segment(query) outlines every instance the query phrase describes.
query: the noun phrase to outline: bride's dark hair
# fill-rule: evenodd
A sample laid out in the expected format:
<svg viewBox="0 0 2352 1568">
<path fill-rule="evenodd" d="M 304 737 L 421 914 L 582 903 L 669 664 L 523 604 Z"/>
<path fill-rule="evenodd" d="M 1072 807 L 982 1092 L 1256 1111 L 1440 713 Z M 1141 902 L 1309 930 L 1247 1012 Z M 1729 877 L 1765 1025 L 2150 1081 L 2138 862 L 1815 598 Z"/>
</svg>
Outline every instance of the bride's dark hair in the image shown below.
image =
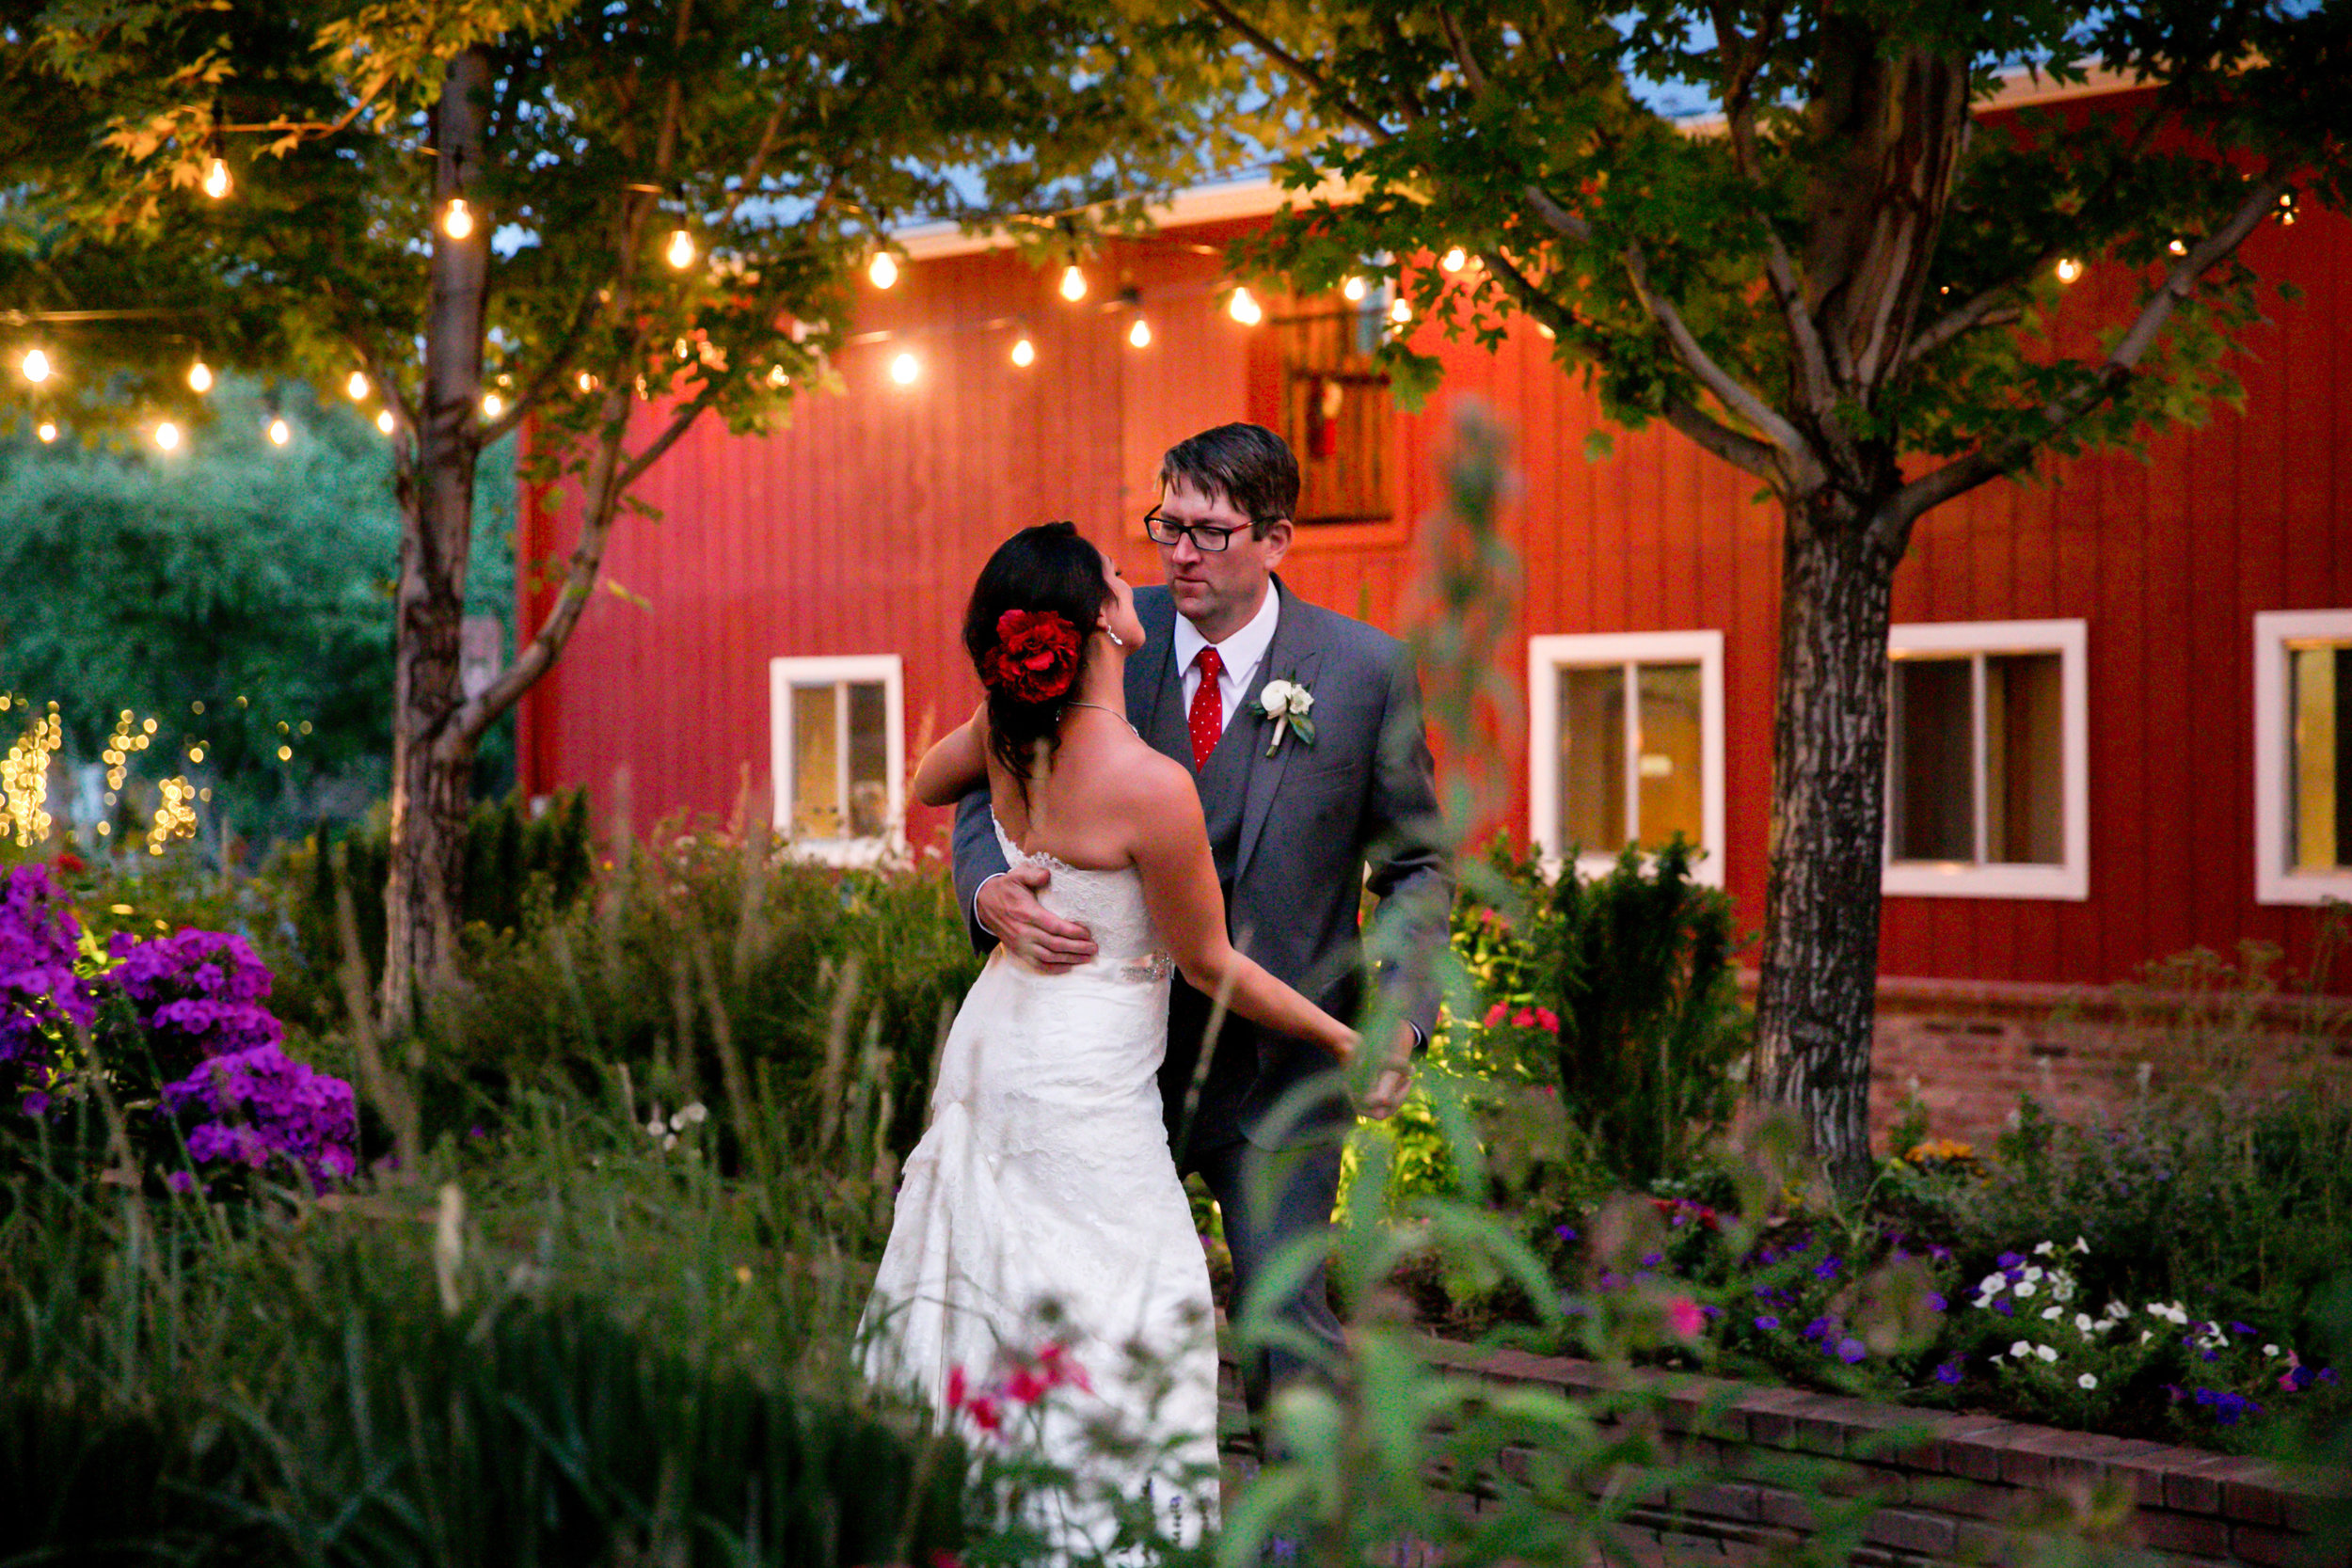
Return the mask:
<svg viewBox="0 0 2352 1568">
<path fill-rule="evenodd" d="M 1057 741 L 1059 719 L 1083 686 L 1089 639 L 1099 614 L 1110 597 L 1102 553 L 1066 520 L 1025 528 L 1000 546 L 977 576 L 962 629 L 965 647 L 986 689 L 991 752 L 1025 785 L 1041 745 L 1049 757 Z"/>
</svg>

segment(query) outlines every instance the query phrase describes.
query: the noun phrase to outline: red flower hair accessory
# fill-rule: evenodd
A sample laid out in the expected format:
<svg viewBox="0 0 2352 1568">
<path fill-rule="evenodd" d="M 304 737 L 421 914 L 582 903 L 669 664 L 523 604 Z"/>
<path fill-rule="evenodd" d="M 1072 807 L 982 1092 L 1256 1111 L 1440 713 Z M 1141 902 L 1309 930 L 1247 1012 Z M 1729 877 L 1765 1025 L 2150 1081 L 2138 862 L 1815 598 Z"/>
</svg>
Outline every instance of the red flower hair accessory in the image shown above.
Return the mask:
<svg viewBox="0 0 2352 1568">
<path fill-rule="evenodd" d="M 1025 703 L 1041 703 L 1066 694 L 1076 674 L 1080 641 L 1075 626 L 1065 617 L 1052 610 L 1006 610 L 997 621 L 998 644 L 986 654 L 980 673 L 985 685 Z"/>
</svg>

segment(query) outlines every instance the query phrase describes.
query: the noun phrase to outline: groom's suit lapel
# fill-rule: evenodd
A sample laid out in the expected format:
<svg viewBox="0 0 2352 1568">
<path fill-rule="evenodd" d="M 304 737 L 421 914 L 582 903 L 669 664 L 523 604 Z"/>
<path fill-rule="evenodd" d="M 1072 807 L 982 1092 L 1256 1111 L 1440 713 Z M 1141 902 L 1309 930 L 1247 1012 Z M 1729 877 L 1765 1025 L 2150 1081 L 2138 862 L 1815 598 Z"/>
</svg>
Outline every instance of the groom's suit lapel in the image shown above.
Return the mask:
<svg viewBox="0 0 2352 1568">
<path fill-rule="evenodd" d="M 1128 673 L 1128 705 L 1130 717 L 1150 746 L 1190 768 L 1191 757 L 1188 733 L 1174 660 L 1172 632 L 1176 615 L 1171 599 L 1163 592 L 1147 600 L 1138 594 L 1138 613 L 1144 621 L 1148 637 L 1144 659 L 1131 661 Z"/>
<path fill-rule="evenodd" d="M 1325 648 L 1309 630 L 1307 607 L 1284 587 L 1284 598 L 1274 638 L 1255 677 L 1255 687 L 1245 698 L 1245 708 L 1232 720 L 1234 726 L 1248 725 L 1247 735 L 1233 737 L 1250 741 L 1242 823 L 1235 853 L 1234 881 L 1237 887 L 1247 871 L 1285 774 L 1295 757 L 1308 747 L 1295 736 L 1287 736 L 1270 757 L 1266 752 L 1274 738 L 1274 724 L 1256 711 L 1256 695 L 1268 681 L 1289 679 L 1311 689 Z"/>
</svg>

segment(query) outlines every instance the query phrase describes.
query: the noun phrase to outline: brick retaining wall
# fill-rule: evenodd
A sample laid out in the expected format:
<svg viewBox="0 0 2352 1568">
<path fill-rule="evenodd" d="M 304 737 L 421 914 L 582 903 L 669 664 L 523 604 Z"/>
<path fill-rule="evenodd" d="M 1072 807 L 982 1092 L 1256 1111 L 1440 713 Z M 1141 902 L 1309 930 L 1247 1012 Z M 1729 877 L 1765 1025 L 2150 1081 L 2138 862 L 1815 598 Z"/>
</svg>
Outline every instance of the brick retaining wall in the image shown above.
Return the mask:
<svg viewBox="0 0 2352 1568">
<path fill-rule="evenodd" d="M 1867 1498 L 1876 1504 L 1848 1561 L 1869 1568 L 1923 1568 L 2029 1561 L 2035 1525 L 2072 1520 L 2121 1549 L 2112 1560 L 2169 1568 L 2349 1568 L 2352 1517 L 2323 1480 L 2253 1459 L 1780 1388 L 1753 1388 L 1698 1376 L 1635 1372 L 1664 1402 L 1658 1419 L 1668 1462 L 1704 1465 L 1712 1480 L 1679 1496 L 1645 1498 L 1631 1514 L 1639 1555 L 1655 1564 L 1761 1563 L 1810 1538 L 1818 1528 L 1789 1471 L 1815 1465 L 1819 1494 Z M 1591 1363 L 1428 1341 L 1432 1359 L 1466 1377 L 1552 1387 L 1573 1396 L 1609 1392 L 1614 1373 Z"/>
</svg>

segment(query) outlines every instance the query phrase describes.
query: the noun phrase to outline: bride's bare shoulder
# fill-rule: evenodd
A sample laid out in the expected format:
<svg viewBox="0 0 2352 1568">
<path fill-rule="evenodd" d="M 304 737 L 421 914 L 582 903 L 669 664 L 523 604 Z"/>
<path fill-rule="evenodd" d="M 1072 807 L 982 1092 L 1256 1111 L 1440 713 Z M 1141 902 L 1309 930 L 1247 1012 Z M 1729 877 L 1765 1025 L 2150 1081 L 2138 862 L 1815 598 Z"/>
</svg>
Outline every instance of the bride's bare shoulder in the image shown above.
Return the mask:
<svg viewBox="0 0 2352 1568">
<path fill-rule="evenodd" d="M 1122 810 L 1158 814 L 1182 801 L 1197 805 L 1198 796 L 1190 770 L 1138 738 L 1130 738 L 1105 758 L 1104 780 L 1108 793 Z"/>
</svg>

